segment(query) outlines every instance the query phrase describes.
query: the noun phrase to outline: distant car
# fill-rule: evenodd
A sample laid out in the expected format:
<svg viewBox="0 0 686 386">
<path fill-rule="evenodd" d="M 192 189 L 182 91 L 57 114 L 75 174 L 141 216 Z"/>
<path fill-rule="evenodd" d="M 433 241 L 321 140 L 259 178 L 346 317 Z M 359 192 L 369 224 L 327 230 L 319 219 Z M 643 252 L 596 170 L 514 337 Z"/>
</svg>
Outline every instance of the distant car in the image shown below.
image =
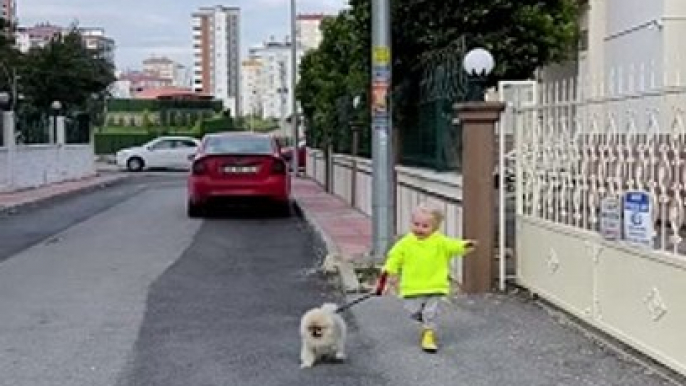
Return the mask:
<svg viewBox="0 0 686 386">
<path fill-rule="evenodd" d="M 306 167 L 306 145 L 305 141 L 300 141 L 298 145 L 297 153 L 298 159 L 298 165 L 299 169 L 304 170 Z M 292 147 L 284 147 L 281 152 L 285 160 L 290 163 L 292 159 L 292 155 L 293 151 Z M 291 169 L 289 165 L 289 170 Z"/>
<path fill-rule="evenodd" d="M 200 144 L 199 140 L 195 138 L 182 136 L 163 136 L 155 139 L 141 146 L 123 149 L 116 153 L 116 164 L 120 167 L 134 172 L 141 171 L 145 169 L 179 169 L 188 170 L 191 165 L 191 156 L 195 154 Z"/>
<path fill-rule="evenodd" d="M 244 200 L 248 199 L 266 203 L 274 207 L 279 214 L 286 215 L 290 214 L 291 196 L 291 184 L 286 161 L 282 158 L 277 140 L 270 135 L 246 132 L 209 134 L 205 136 L 194 158 L 188 180 L 188 190 L 187 213 L 189 217 L 200 217 L 206 214 L 206 207 L 213 202 L 224 200 Z"/>
</svg>

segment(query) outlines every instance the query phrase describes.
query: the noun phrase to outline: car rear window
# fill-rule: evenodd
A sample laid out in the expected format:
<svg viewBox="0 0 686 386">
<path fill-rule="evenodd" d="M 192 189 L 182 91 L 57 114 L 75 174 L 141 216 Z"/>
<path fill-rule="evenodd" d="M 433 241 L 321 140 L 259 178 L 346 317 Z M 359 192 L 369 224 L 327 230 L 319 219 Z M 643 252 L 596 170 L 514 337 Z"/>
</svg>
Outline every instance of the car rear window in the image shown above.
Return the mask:
<svg viewBox="0 0 686 386">
<path fill-rule="evenodd" d="M 229 137 L 231 136 L 221 137 L 210 137 L 206 140 L 205 149 L 205 153 L 210 154 L 272 154 L 274 150 L 270 139 L 261 137 Z"/>
</svg>

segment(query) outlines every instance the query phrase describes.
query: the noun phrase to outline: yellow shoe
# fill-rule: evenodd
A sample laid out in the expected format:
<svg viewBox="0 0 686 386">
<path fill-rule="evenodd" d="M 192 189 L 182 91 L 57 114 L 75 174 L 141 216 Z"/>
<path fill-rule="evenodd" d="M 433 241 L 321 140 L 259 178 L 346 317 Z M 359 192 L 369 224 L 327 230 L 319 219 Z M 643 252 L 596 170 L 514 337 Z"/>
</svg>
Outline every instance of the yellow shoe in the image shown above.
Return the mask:
<svg viewBox="0 0 686 386">
<path fill-rule="evenodd" d="M 425 329 L 422 333 L 421 344 L 421 348 L 426 352 L 431 353 L 435 353 L 439 350 L 436 343 L 436 339 L 434 331 L 429 329 Z"/>
</svg>

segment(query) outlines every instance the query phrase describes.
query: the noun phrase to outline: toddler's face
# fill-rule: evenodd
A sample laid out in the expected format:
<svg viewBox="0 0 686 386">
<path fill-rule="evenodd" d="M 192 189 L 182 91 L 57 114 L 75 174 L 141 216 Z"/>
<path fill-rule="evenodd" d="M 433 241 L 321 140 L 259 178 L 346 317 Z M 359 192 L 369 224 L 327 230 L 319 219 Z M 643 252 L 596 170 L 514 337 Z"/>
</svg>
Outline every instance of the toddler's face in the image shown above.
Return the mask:
<svg viewBox="0 0 686 386">
<path fill-rule="evenodd" d="M 411 230 L 417 238 L 422 239 L 429 237 L 435 230 L 435 222 L 432 216 L 428 214 L 424 213 L 418 213 L 413 216 L 412 221 Z"/>
</svg>

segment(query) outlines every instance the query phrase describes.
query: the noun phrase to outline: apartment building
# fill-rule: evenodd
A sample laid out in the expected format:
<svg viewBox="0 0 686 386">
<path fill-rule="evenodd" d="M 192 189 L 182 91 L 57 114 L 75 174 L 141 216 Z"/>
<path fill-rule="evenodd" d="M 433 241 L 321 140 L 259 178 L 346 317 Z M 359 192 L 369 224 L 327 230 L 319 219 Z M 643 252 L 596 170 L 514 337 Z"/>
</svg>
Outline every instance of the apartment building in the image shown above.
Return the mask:
<svg viewBox="0 0 686 386">
<path fill-rule="evenodd" d="M 579 20 L 581 38 L 576 59 L 567 63 L 550 66 L 540 71 L 539 78 L 543 81 L 553 81 L 577 77 L 583 80 L 594 93 L 617 93 L 626 92 L 627 87 L 650 86 L 645 83 L 655 83 L 655 87 L 669 86 L 677 80 L 677 73 L 686 74 L 686 57 L 683 53 L 683 37 L 686 33 L 686 2 L 682 0 L 583 0 Z M 598 88 L 602 82 L 604 90 Z"/>
<path fill-rule="evenodd" d="M 112 63 L 115 63 L 115 43 L 113 39 L 107 36 L 103 28 L 95 27 L 78 28 L 82 37 L 85 47 L 91 50 L 95 50 L 100 57 Z"/>
<path fill-rule="evenodd" d="M 292 84 L 292 71 L 298 71 L 291 66 L 291 58 L 292 46 L 288 38 L 277 42 L 273 36 L 270 41 L 265 42 L 259 46 L 250 48 L 249 57 L 254 60 L 259 60 L 260 66 L 258 82 L 258 92 L 262 113 L 265 118 L 273 118 L 282 119 L 289 116 L 292 112 L 292 96 L 291 92 Z M 304 52 L 302 47 L 297 48 L 297 59 L 298 67 Z"/>
<path fill-rule="evenodd" d="M 241 115 L 240 84 L 240 7 L 217 6 L 211 7 L 202 7 L 192 15 L 193 61 L 193 91 L 211 94 L 223 101 L 224 107 L 231 110 L 232 115 L 237 116 Z"/>
<path fill-rule="evenodd" d="M 243 111 L 244 115 L 250 115 L 259 117 L 263 117 L 262 98 L 263 91 L 262 82 L 262 61 L 258 58 L 250 58 L 241 62 L 241 85 L 242 89 L 241 96 Z"/>
<path fill-rule="evenodd" d="M 55 36 L 59 36 L 68 32 L 67 28 L 47 23 L 42 23 L 29 27 L 18 27 L 15 34 L 16 44 L 18 48 L 21 52 L 27 52 L 33 48 L 40 48 L 46 46 Z M 77 29 L 81 35 L 85 47 L 93 50 L 97 50 L 97 55 L 113 63 L 115 59 L 115 52 L 116 46 L 114 40 L 106 35 L 105 30 L 101 28 L 86 27 Z"/>
<path fill-rule="evenodd" d="M 191 82 L 188 78 L 188 72 L 186 67 L 175 61 L 166 57 L 152 56 L 142 61 L 143 72 L 149 75 L 158 77 L 169 81 L 173 87 L 190 87 Z"/>
<path fill-rule="evenodd" d="M 11 24 L 16 24 L 17 20 L 17 11 L 16 0 L 0 0 L 0 18 L 5 20 Z"/>
<path fill-rule="evenodd" d="M 296 20 L 296 30 L 297 42 L 302 46 L 305 51 L 317 48 L 321 42 L 323 36 L 320 28 L 322 21 L 328 16 L 324 14 L 298 14 Z"/>
</svg>

